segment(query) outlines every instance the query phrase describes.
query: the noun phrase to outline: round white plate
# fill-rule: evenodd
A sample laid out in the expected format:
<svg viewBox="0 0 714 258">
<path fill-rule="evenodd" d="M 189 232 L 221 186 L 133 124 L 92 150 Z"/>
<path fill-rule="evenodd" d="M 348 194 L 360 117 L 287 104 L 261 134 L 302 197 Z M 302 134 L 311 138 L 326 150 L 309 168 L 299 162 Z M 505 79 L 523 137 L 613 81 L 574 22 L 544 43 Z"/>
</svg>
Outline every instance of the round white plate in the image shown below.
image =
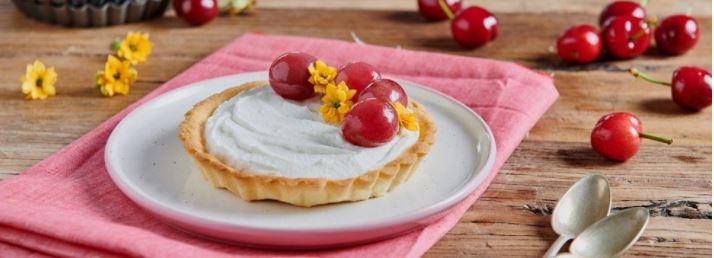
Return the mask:
<svg viewBox="0 0 714 258">
<path fill-rule="evenodd" d="M 213 188 L 193 165 L 177 137 L 178 125 L 192 105 L 209 96 L 230 87 L 251 81 L 267 79 L 267 72 L 239 74 L 202 81 L 171 91 L 140 106 L 123 119 L 113 131 L 106 146 L 105 155 L 107 170 L 118 187 L 134 202 L 159 218 L 183 230 L 215 239 L 248 245 L 281 248 L 321 248 L 360 243 L 377 240 L 415 229 L 441 216 L 446 210 L 460 201 L 484 182 L 495 160 L 495 143 L 492 133 L 484 121 L 469 109 L 451 98 L 413 83 L 400 81 L 409 96 L 423 104 L 432 116 L 438 128 L 435 142 L 430 152 L 410 179 L 385 196 L 364 201 L 303 208 L 272 201 L 247 202 L 225 190 Z"/>
</svg>

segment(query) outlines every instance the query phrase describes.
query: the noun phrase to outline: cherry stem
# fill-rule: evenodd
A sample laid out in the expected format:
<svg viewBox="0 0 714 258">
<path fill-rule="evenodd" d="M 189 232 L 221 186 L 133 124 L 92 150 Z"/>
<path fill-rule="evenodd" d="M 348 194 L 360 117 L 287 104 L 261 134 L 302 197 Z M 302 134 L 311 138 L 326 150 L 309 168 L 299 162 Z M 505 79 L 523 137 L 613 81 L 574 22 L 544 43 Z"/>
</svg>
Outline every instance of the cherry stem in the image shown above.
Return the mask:
<svg viewBox="0 0 714 258">
<path fill-rule="evenodd" d="M 648 0 L 640 0 L 640 4 L 642 7 L 646 7 L 648 3 Z"/>
<path fill-rule="evenodd" d="M 438 0 L 439 5 L 444 13 L 445 13 L 447 17 L 451 20 L 455 17 L 454 16 L 453 12 L 449 9 L 447 4 L 446 4 L 445 0 Z"/>
<path fill-rule="evenodd" d="M 648 134 L 646 133 L 640 132 L 639 135 L 640 137 L 656 141 L 670 145 L 673 143 L 673 139 L 670 139 L 657 136 Z"/>
<path fill-rule="evenodd" d="M 627 71 L 631 74 L 636 78 L 640 78 L 644 80 L 652 83 L 661 85 L 666 86 L 671 86 L 671 83 L 663 81 L 653 78 L 646 74 L 639 71 L 639 70 L 635 68 L 631 68 Z"/>
</svg>

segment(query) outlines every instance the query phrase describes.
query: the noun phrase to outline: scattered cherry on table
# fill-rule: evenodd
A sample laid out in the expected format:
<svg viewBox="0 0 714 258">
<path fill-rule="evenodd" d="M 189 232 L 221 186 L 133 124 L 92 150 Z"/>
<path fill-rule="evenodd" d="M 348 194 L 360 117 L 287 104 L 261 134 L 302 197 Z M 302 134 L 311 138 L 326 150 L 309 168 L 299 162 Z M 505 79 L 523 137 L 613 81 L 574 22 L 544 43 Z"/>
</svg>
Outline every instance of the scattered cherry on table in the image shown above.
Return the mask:
<svg viewBox="0 0 714 258">
<path fill-rule="evenodd" d="M 451 29 L 453 38 L 462 46 L 466 48 L 476 48 L 481 46 L 496 38 L 498 34 L 498 23 L 496 18 L 492 13 L 485 9 L 477 6 L 471 6 L 458 12 L 451 21 Z"/>
<path fill-rule="evenodd" d="M 284 98 L 294 100 L 303 100 L 313 97 L 315 94 L 313 85 L 309 81 L 310 74 L 307 68 L 316 61 L 316 58 L 308 54 L 299 52 L 288 52 L 276 58 L 270 66 L 269 71 L 269 82 L 272 88 L 276 93 Z"/>
<path fill-rule="evenodd" d="M 618 16 L 610 19 L 602 33 L 602 38 L 604 46 L 609 53 L 616 58 L 621 59 L 628 59 L 633 58 L 642 54 L 649 48 L 652 35 L 652 32 L 649 26 L 645 21 L 629 16 Z"/>
<path fill-rule="evenodd" d="M 371 98 L 375 98 L 390 102 L 397 102 L 401 103 L 404 107 L 408 107 L 408 97 L 406 93 L 402 87 L 396 82 L 392 80 L 388 79 L 380 79 L 375 81 L 368 85 L 366 89 L 359 95 L 358 100 L 359 101 Z"/>
<path fill-rule="evenodd" d="M 653 140 L 664 143 L 671 144 L 673 140 L 660 137 L 649 134 L 643 132 L 643 128 L 641 120 L 633 114 L 626 112 L 614 112 L 606 115 L 599 119 L 591 133 L 591 143 L 592 147 L 596 152 L 609 159 L 617 161 L 624 161 L 629 159 L 637 153 L 642 138 Z"/>
<path fill-rule="evenodd" d="M 557 50 L 560 57 L 566 62 L 583 63 L 588 63 L 593 61 L 598 58 L 602 50 L 602 41 L 599 33 L 595 27 L 588 25 L 577 25 L 579 26 L 574 26 L 565 31 L 557 40 Z"/>
<path fill-rule="evenodd" d="M 349 112 L 345 115 L 341 129 L 343 137 L 352 144 L 365 147 L 375 147 L 390 141 L 395 136 L 399 126 L 398 116 L 396 111 L 390 103 L 384 100 L 375 98 L 369 98 L 356 103 Z"/>
<path fill-rule="evenodd" d="M 636 19 L 643 20 L 646 18 L 647 14 L 645 9 L 639 4 L 634 2 L 626 1 L 614 1 L 606 6 L 602 11 L 599 18 L 599 22 L 600 26 L 604 28 L 611 19 L 615 17 L 623 16 L 632 17 Z"/>
<path fill-rule="evenodd" d="M 420 14 L 426 19 L 430 21 L 440 21 L 445 20 L 449 18 L 444 11 L 440 5 L 440 0 L 418 0 L 418 9 Z M 462 0 L 445 0 L 444 4 L 448 6 L 449 10 L 454 13 L 459 11 L 462 6 Z"/>
<path fill-rule="evenodd" d="M 670 82 L 658 80 L 632 67 L 629 71 L 632 75 L 652 83 L 671 87 L 672 100 L 678 105 L 688 110 L 697 111 L 712 105 L 712 78 L 711 73 L 702 68 L 689 66 L 683 66 L 674 71 Z"/>
<path fill-rule="evenodd" d="M 355 96 L 359 96 L 370 83 L 381 78 L 381 74 L 377 71 L 375 67 L 365 62 L 352 62 L 342 66 L 338 71 L 334 81 L 337 83 L 344 81 L 349 88 L 356 90 Z"/>
<path fill-rule="evenodd" d="M 177 14 L 188 23 L 192 25 L 197 26 L 202 25 L 209 22 L 215 18 L 219 14 L 218 5 L 216 0 L 173 0 L 173 6 Z"/>
<path fill-rule="evenodd" d="M 700 36 L 700 27 L 696 19 L 690 16 L 681 14 L 667 17 L 661 21 L 655 30 L 655 39 L 658 50 L 659 48 L 664 54 L 676 55 L 680 55 L 688 51 L 696 45 Z"/>
</svg>

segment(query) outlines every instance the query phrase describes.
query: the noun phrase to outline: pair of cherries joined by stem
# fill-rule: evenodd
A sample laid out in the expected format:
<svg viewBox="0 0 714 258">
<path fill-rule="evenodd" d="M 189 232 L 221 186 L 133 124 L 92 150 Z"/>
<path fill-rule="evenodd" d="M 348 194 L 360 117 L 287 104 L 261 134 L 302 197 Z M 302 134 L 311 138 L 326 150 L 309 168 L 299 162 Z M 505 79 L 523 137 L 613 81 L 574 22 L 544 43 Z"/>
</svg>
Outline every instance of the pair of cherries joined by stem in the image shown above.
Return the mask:
<svg viewBox="0 0 714 258">
<path fill-rule="evenodd" d="M 395 136 L 399 126 L 398 114 L 392 103 L 399 103 L 406 107 L 408 106 L 408 96 L 401 86 L 393 80 L 381 78 L 381 74 L 373 66 L 363 62 L 352 62 L 344 65 L 338 70 L 335 79 L 336 83 L 344 82 L 351 89 L 356 91 L 353 100 L 356 104 L 347 112 L 341 126 L 342 136 L 348 141 L 356 145 L 367 147 L 375 147 L 390 141 Z M 286 99 L 297 101 L 301 101 L 313 98 L 317 95 L 313 86 L 309 81 L 310 74 L 308 67 L 314 64 L 317 59 L 311 55 L 299 52 L 290 52 L 282 55 L 274 60 L 269 69 L 269 82 L 275 93 Z"/>
<path fill-rule="evenodd" d="M 624 161 L 629 159 L 637 153 L 642 138 L 648 139 L 668 144 L 672 144 L 673 140 L 656 136 L 643 132 L 643 126 L 641 120 L 633 114 L 626 112 L 616 112 L 604 116 L 599 119 L 591 133 L 591 143 L 592 147 L 596 152 L 609 159 L 617 161 Z"/>
<path fill-rule="evenodd" d="M 492 13 L 485 9 L 477 6 L 471 6 L 461 10 L 461 0 L 418 0 L 419 13 L 428 20 L 435 21 L 451 19 L 451 26 L 452 36 L 457 43 L 466 48 L 476 48 L 484 45 L 497 37 L 498 33 L 498 23 L 496 18 Z"/>
<path fill-rule="evenodd" d="M 559 38 L 557 44 L 558 53 L 564 61 L 576 63 L 588 63 L 597 59 L 604 47 L 616 59 L 628 59 L 636 57 L 644 53 L 649 47 L 653 36 L 661 52 L 674 55 L 683 54 L 695 46 L 699 38 L 699 26 L 695 19 L 686 15 L 676 15 L 665 18 L 655 29 L 645 20 L 647 15 L 645 9 L 637 3 L 626 1 L 615 1 L 604 8 L 599 19 L 602 32 L 598 33 L 597 29 L 588 25 L 580 25 L 569 28 Z"/>
<path fill-rule="evenodd" d="M 710 72 L 698 67 L 684 66 L 677 69 L 673 72 L 671 81 L 669 82 L 658 80 L 633 68 L 628 71 L 634 76 L 655 84 L 671 87 L 672 100 L 678 105 L 685 109 L 693 111 L 697 111 L 712 105 L 712 78 Z"/>
</svg>

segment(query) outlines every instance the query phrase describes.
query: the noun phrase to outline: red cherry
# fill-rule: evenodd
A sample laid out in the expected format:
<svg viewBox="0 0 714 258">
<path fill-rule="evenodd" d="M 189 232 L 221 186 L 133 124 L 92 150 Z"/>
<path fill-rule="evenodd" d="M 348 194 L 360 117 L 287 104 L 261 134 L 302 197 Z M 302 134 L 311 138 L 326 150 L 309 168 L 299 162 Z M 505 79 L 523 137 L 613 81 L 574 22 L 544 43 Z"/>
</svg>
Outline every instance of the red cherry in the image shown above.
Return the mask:
<svg viewBox="0 0 714 258">
<path fill-rule="evenodd" d="M 335 82 L 338 83 L 344 81 L 349 88 L 357 90 L 355 96 L 359 96 L 364 89 L 372 82 L 376 80 L 381 78 L 380 73 L 371 65 L 367 63 L 363 62 L 354 62 L 343 65 L 339 70 L 335 78 Z"/>
<path fill-rule="evenodd" d="M 634 76 L 653 83 L 667 86 L 671 86 L 672 98 L 675 103 L 684 108 L 690 110 L 697 111 L 712 105 L 712 78 L 709 72 L 701 68 L 684 66 L 674 71 L 671 82 L 667 82 L 655 79 L 633 68 L 628 71 Z"/>
<path fill-rule="evenodd" d="M 371 98 L 375 98 L 391 102 L 398 102 L 407 108 L 408 101 L 408 97 L 406 93 L 402 87 L 396 82 L 392 80 L 388 79 L 380 79 L 370 83 L 360 96 L 359 94 L 358 101 L 360 101 Z"/>
<path fill-rule="evenodd" d="M 178 17 L 181 17 L 185 14 L 183 14 L 181 6 L 184 1 L 182 0 L 173 0 L 172 3 L 173 8 L 175 12 Z"/>
<path fill-rule="evenodd" d="M 386 101 L 373 98 L 360 101 L 352 107 L 352 109 L 346 114 L 341 128 L 343 136 L 346 140 L 356 145 L 367 147 L 375 147 L 390 141 L 396 134 L 399 124 L 396 110 Z"/>
<path fill-rule="evenodd" d="M 629 59 L 640 55 L 646 51 L 649 47 L 652 33 L 647 23 L 642 20 L 628 16 L 619 16 L 611 19 L 605 28 L 602 33 L 603 41 L 607 51 L 615 57 L 621 59 Z"/>
<path fill-rule="evenodd" d="M 606 115 L 599 119 L 591 133 L 591 145 L 595 151 L 607 158 L 618 161 L 624 161 L 635 155 L 638 151 L 641 138 L 645 138 L 669 144 L 671 144 L 672 140 L 646 134 L 642 132 L 643 128 L 640 119 L 631 113 L 625 112 L 617 112 Z"/>
<path fill-rule="evenodd" d="M 418 9 L 420 14 L 426 19 L 432 21 L 437 21 L 446 20 L 448 17 L 440 5 L 439 1 L 444 1 L 442 0 L 418 0 Z M 444 0 L 445 4 L 447 5 L 451 12 L 456 12 L 460 10 L 462 6 L 461 4 L 462 0 Z"/>
<path fill-rule="evenodd" d="M 498 33 L 498 26 L 496 17 L 491 13 L 485 9 L 476 6 L 472 6 L 458 12 L 455 17 L 451 22 L 452 37 L 462 46 L 468 48 L 475 48 L 481 46 L 494 39 L 495 39 Z"/>
<path fill-rule="evenodd" d="M 637 19 L 644 20 L 647 14 L 644 8 L 640 4 L 632 2 L 626 1 L 616 1 L 607 5 L 600 14 L 599 23 L 601 27 L 606 27 L 606 23 L 612 18 L 620 16 L 626 16 L 633 17 Z"/>
<path fill-rule="evenodd" d="M 290 52 L 282 55 L 274 60 L 269 69 L 269 82 L 274 91 L 279 95 L 287 99 L 298 100 L 303 100 L 313 97 L 315 94 L 313 85 L 308 81 L 310 74 L 307 68 L 316 61 L 316 58 L 306 53 L 294 52 Z"/>
<path fill-rule="evenodd" d="M 188 23 L 195 26 L 202 25 L 209 22 L 215 18 L 218 14 L 219 10 L 217 5 L 216 0 L 174 0 L 173 6 L 176 10 L 177 14 L 180 16 Z"/>
<path fill-rule="evenodd" d="M 698 22 L 692 17 L 685 15 L 673 15 L 662 20 L 655 30 L 655 38 L 658 49 L 667 54 L 678 55 L 685 53 L 696 45 L 700 36 L 700 31 Z"/>
<path fill-rule="evenodd" d="M 567 62 L 588 63 L 593 61 L 600 55 L 602 48 L 602 42 L 599 33 L 595 27 L 588 25 L 581 25 L 568 28 L 559 38 L 557 42 L 557 48 L 559 56 L 565 61 Z"/>
</svg>

